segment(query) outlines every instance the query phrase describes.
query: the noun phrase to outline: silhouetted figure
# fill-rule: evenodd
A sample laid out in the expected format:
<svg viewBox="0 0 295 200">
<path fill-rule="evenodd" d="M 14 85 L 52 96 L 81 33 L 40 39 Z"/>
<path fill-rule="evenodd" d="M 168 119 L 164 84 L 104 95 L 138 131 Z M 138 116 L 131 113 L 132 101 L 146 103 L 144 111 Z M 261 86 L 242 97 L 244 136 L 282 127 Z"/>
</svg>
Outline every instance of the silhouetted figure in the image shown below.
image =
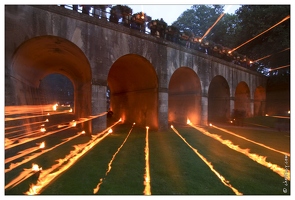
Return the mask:
<svg viewBox="0 0 295 200">
<path fill-rule="evenodd" d="M 107 114 L 107 118 L 111 118 L 113 114 L 113 113 L 110 109 Z"/>
<path fill-rule="evenodd" d="M 74 11 L 78 11 L 78 5 L 73 5 L 73 9 Z"/>
<path fill-rule="evenodd" d="M 82 5 L 82 13 L 87 14 L 89 15 L 91 8 L 91 6 L 89 5 Z"/>
<path fill-rule="evenodd" d="M 101 19 L 105 19 L 105 20 L 107 19 L 106 14 L 106 8 L 110 6 L 106 5 L 95 5 L 93 6 L 94 12 L 94 16 Z"/>
</svg>

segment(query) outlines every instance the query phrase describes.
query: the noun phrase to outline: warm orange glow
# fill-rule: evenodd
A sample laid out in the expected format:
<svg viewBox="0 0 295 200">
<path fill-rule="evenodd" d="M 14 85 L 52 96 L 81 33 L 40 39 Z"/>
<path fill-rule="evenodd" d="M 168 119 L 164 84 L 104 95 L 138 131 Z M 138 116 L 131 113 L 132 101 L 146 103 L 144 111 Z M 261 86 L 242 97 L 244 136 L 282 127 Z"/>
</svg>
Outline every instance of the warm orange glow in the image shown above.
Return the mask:
<svg viewBox="0 0 295 200">
<path fill-rule="evenodd" d="M 108 133 L 112 133 L 114 131 L 111 129 L 109 129 Z"/>
<path fill-rule="evenodd" d="M 290 153 L 285 152 L 281 151 L 278 150 L 270 147 L 261 143 L 259 143 L 244 137 L 234 133 L 225 129 L 215 126 L 213 126 L 213 127 L 222 131 L 230 134 L 245 140 L 252 143 L 268 149 L 274 151 L 278 153 L 282 153 L 280 154 L 290 156 Z"/>
<path fill-rule="evenodd" d="M 119 152 L 126 142 L 133 128 L 133 127 L 132 125 L 131 129 L 125 139 L 121 145 L 112 157 L 112 158 L 108 165 L 108 168 L 105 174 L 105 177 L 100 179 L 100 181 L 97 185 L 96 188 L 93 189 L 93 194 L 95 194 L 99 191 L 100 187 L 100 186 L 103 182 L 103 181 L 111 170 L 112 167 L 111 167 L 114 160 L 116 156 Z M 110 130 L 112 130 L 111 128 Z"/>
<path fill-rule="evenodd" d="M 269 57 L 275 54 L 271 54 L 266 56 L 265 56 L 261 58 L 257 59 L 253 61 L 250 62 L 252 63 L 257 62 L 264 59 Z M 287 48 L 281 51 L 276 53 L 277 54 L 290 49 L 291 48 Z"/>
<path fill-rule="evenodd" d="M 250 42 L 258 37 L 263 34 L 267 32 L 280 24 L 285 21 L 289 19 L 291 17 L 289 16 L 286 17 L 282 20 L 265 31 L 264 31 L 251 39 L 250 39 L 239 46 L 231 50 L 232 53 L 234 51 L 246 44 Z"/>
<path fill-rule="evenodd" d="M 149 128 L 150 127 L 146 126 L 146 136 L 145 141 L 146 139 L 145 150 L 145 162 L 146 160 L 145 169 L 144 182 L 143 182 L 145 187 L 143 193 L 145 195 L 151 195 L 150 177 L 150 173 L 149 156 L 149 147 L 148 132 Z"/>
<path fill-rule="evenodd" d="M 45 148 L 45 142 L 42 142 L 39 147 L 41 149 Z"/>
<path fill-rule="evenodd" d="M 54 104 L 56 105 L 52 105 L 54 106 L 52 107 L 55 112 L 57 109 L 58 104 Z"/>
<path fill-rule="evenodd" d="M 187 146 L 191 148 L 203 161 L 210 169 L 221 181 L 224 185 L 228 187 L 237 195 L 244 195 L 240 192 L 229 183 L 229 181 L 224 178 L 220 173 L 216 171 L 211 163 L 202 155 L 198 152 L 198 150 L 191 146 L 180 134 L 173 126 L 171 127 L 176 134 L 187 144 Z M 190 123 L 189 123 L 190 125 L 192 124 Z"/>
<path fill-rule="evenodd" d="M 289 67 L 291 65 L 287 65 L 283 66 L 271 69 L 268 71 L 272 71 L 280 69 Z"/>
<path fill-rule="evenodd" d="M 187 119 L 187 124 L 191 124 L 191 123 L 189 119 Z"/>
<path fill-rule="evenodd" d="M 32 164 L 32 171 L 36 171 L 34 172 L 39 171 L 43 169 L 36 164 Z"/>
<path fill-rule="evenodd" d="M 230 148 L 236 151 L 245 155 L 256 162 L 270 169 L 281 176 L 289 180 L 290 180 L 290 176 L 286 178 L 285 175 L 287 170 L 277 165 L 266 161 L 266 157 L 265 156 L 257 155 L 259 154 L 250 153 L 250 149 L 243 149 L 238 146 L 239 145 L 235 145 L 229 140 L 225 140 L 221 138 L 221 136 L 214 134 L 209 133 L 209 132 L 204 129 L 200 127 L 197 127 L 191 124 L 190 125 L 197 130 L 205 135 L 210 137 L 216 140 Z M 290 174 L 289 170 L 288 173 L 289 174 Z"/>
<path fill-rule="evenodd" d="M 226 13 L 222 13 L 215 22 L 206 32 L 202 37 L 200 40 L 203 40 L 212 29 L 217 23 L 224 15 Z"/>
<path fill-rule="evenodd" d="M 112 126 L 108 128 L 104 131 L 92 137 L 90 141 L 84 144 L 75 145 L 74 148 L 76 148 L 72 151 L 62 159 L 56 160 L 59 162 L 50 168 L 42 171 L 36 185 L 32 184 L 29 189 L 25 194 L 31 195 L 39 194 L 40 194 L 43 188 L 50 183 L 55 180 L 55 178 L 59 176 L 59 175 L 67 170 L 79 160 L 86 153 L 90 150 L 97 144 L 110 134 L 109 133 L 108 130 L 119 123 L 121 121 L 116 121 Z M 32 194 L 32 190 L 34 193 Z"/>
<path fill-rule="evenodd" d="M 69 125 L 72 127 L 76 127 L 77 122 L 74 120 L 72 120 Z"/>
<path fill-rule="evenodd" d="M 69 112 L 72 112 L 73 111 L 71 107 L 69 110 Z"/>
<path fill-rule="evenodd" d="M 42 132 L 46 132 L 46 129 L 43 127 L 41 127 L 40 131 Z"/>
</svg>

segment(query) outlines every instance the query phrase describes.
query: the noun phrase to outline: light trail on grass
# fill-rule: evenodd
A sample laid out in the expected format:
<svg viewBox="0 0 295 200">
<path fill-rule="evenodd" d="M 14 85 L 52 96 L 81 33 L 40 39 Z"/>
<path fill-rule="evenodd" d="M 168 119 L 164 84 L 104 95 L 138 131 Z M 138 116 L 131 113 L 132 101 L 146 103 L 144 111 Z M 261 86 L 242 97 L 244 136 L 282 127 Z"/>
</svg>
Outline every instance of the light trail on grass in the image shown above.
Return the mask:
<svg viewBox="0 0 295 200">
<path fill-rule="evenodd" d="M 58 130 L 53 131 L 45 133 L 39 136 L 30 138 L 25 138 L 18 140 L 18 143 L 12 144 L 7 144 L 7 146 L 5 146 L 5 150 L 12 148 L 16 146 L 22 145 L 23 144 L 29 142 L 45 137 L 56 133 L 62 131 L 69 129 L 73 127 L 71 123 L 71 121 L 68 126 L 64 128 L 62 128 Z M 95 116 L 91 116 L 88 118 L 80 118 L 79 121 L 76 121 L 75 125 L 82 123 L 92 120 L 95 118 L 100 117 L 107 114 L 107 112 L 104 112 L 100 114 Z"/>
<path fill-rule="evenodd" d="M 180 134 L 174 127 L 175 126 L 171 125 L 172 130 L 187 144 L 187 146 L 193 150 L 213 172 L 221 181 L 224 185 L 228 187 L 237 195 L 242 195 L 244 194 L 240 192 L 229 183 L 229 181 L 224 178 L 220 173 L 215 170 L 212 164 L 208 161 L 207 160 L 204 156 L 199 153 L 198 150 L 191 146 Z"/>
<path fill-rule="evenodd" d="M 124 145 L 132 131 L 135 124 L 134 122 L 128 134 L 123 142 L 112 157 L 111 161 L 108 164 L 108 168 L 105 174 L 105 177 L 100 179 L 100 181 L 97 185 L 93 190 L 93 194 L 95 194 L 99 191 L 100 187 L 100 186 L 103 182 L 103 181 L 111 170 L 112 166 L 112 164 L 116 156 Z"/>
<path fill-rule="evenodd" d="M 96 145 L 111 133 L 112 127 L 113 127 L 122 121 L 120 117 L 120 120 L 119 120 L 102 132 L 97 135 L 93 136 L 91 140 L 85 144 L 76 145 L 74 146 L 75 150 L 72 151 L 62 159 L 59 159 L 57 164 L 46 170 L 43 170 L 37 182 L 37 184 L 31 184 L 30 188 L 29 189 L 25 194 L 29 195 L 33 195 L 40 194 L 43 189 L 50 183 L 76 163 L 80 158 L 84 155 Z"/>
<path fill-rule="evenodd" d="M 284 152 L 270 147 L 261 143 L 257 142 L 254 141 L 244 137 L 237 134 L 235 134 L 235 133 L 225 129 L 218 127 L 214 125 L 211 126 L 217 129 L 227 133 L 235 136 L 245 140 L 252 143 L 263 147 L 268 149 L 279 153 L 285 156 L 286 155 L 288 155 L 290 158 L 290 153 Z"/>
<path fill-rule="evenodd" d="M 286 180 L 290 180 L 290 170 L 288 170 L 270 162 L 267 162 L 266 160 L 266 156 L 262 156 L 257 154 L 251 153 L 250 154 L 250 149 L 243 149 L 238 146 L 239 145 L 235 145 L 229 140 L 225 140 L 221 138 L 221 136 L 214 134 L 209 133 L 208 131 L 202 128 L 194 126 L 192 123 L 188 123 L 189 125 L 197 130 L 203 134 L 212 138 L 227 146 L 227 147 L 245 155 L 249 158 L 258 163 L 270 169 L 282 177 L 288 179 Z M 287 173 L 288 175 L 285 174 Z"/>
<path fill-rule="evenodd" d="M 145 149 L 145 161 L 146 161 L 144 180 L 144 185 L 145 187 L 143 193 L 145 195 L 151 195 L 150 177 L 150 173 L 149 158 L 149 147 L 148 132 L 149 128 L 150 127 L 146 126 L 146 135 L 145 142 L 146 140 Z"/>
<path fill-rule="evenodd" d="M 48 152 L 70 141 L 78 137 L 82 134 L 84 134 L 83 131 L 76 135 L 62 140 L 64 140 L 64 141 L 48 149 L 43 149 L 42 151 L 27 157 L 23 160 L 21 162 L 15 163 L 11 163 L 9 168 L 7 169 L 5 169 L 5 173 L 6 173 L 21 165 L 26 163 L 33 159 L 34 159 L 42 155 L 43 154 Z M 22 156 L 24 156 L 35 151 L 40 150 L 40 148 L 38 147 L 34 147 L 23 151 L 19 154 Z M 12 161 L 20 157 L 17 155 L 6 159 L 5 158 L 5 163 L 7 163 Z"/>
</svg>

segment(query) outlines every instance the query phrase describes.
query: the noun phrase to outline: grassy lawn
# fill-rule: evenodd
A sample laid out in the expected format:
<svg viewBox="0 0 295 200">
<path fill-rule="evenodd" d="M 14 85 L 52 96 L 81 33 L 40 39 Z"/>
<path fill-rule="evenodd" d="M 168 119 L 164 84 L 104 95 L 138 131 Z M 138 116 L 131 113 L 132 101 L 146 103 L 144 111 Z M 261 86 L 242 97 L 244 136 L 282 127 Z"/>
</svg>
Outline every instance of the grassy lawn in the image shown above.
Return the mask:
<svg viewBox="0 0 295 200">
<path fill-rule="evenodd" d="M 113 132 L 102 140 L 81 158 L 71 167 L 59 176 L 42 191 L 41 195 L 93 195 L 93 190 L 102 179 L 103 181 L 97 195 L 143 195 L 144 187 L 145 161 L 145 145 L 146 129 L 135 126 L 119 152 L 118 149 L 126 138 L 132 126 L 127 124 L 119 124 L 113 128 Z M 169 129 L 165 132 L 149 130 L 150 177 L 151 195 L 171 195 L 175 194 L 190 195 L 235 195 L 232 189 L 223 184 L 216 175 L 205 163 L 173 130 Z M 174 126 L 186 141 L 211 163 L 216 171 L 221 175 L 237 190 L 245 195 L 284 195 L 283 188 L 289 189 L 286 194 L 290 194 L 290 183 L 287 187 L 283 185 L 284 178 L 280 176 L 268 168 L 263 166 L 240 153 L 203 134 L 199 131 L 189 126 Z M 240 135 L 282 151 L 290 152 L 290 138 L 288 133 L 270 130 L 250 129 L 233 126 L 224 128 Z M 44 154 L 37 158 L 5 174 L 5 185 L 15 178 L 25 168 L 30 169 L 32 163 L 38 163 L 44 170 L 55 164 L 57 159 L 62 158 L 72 150 L 74 144 L 89 142 L 90 137 L 80 136 L 70 142 Z M 249 148 L 251 152 L 267 157 L 268 161 L 284 167 L 285 157 L 281 154 L 236 137 L 215 128 L 208 128 L 209 133 L 220 135 L 223 139 L 227 139 L 243 148 Z M 30 183 L 37 180 L 32 177 L 13 187 L 5 190 L 5 194 L 22 194 L 28 190 Z M 52 146 L 61 142 L 63 137 L 74 135 L 75 131 L 68 131 L 67 133 L 46 138 L 47 146 Z M 111 170 L 107 173 L 108 165 L 112 159 Z"/>
</svg>

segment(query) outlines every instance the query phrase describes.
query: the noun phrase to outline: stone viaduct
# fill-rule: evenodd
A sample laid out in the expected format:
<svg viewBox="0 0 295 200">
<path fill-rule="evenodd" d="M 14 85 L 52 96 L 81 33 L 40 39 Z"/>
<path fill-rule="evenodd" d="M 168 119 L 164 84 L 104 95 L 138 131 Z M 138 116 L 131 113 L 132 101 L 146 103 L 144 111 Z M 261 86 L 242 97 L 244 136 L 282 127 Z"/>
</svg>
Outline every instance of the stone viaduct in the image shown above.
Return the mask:
<svg viewBox="0 0 295 200">
<path fill-rule="evenodd" d="M 193 124 L 207 125 L 210 121 L 229 120 L 233 109 L 245 110 L 247 116 L 263 115 L 265 110 L 266 86 L 266 79 L 263 75 L 234 64 L 153 36 L 116 24 L 57 6 L 45 6 L 5 5 L 5 105 L 27 105 L 38 104 L 35 99 L 39 92 L 40 81 L 48 75 L 55 73 L 64 75 L 72 82 L 74 89 L 74 113 L 77 118 L 81 118 L 96 115 L 106 111 L 106 90 L 110 87 L 111 97 L 111 108 L 114 113 L 113 117 L 118 118 L 122 117 L 125 122 L 135 122 L 141 126 L 148 126 L 153 129 L 166 130 L 171 122 L 184 124 L 188 118 Z M 84 125 L 89 133 L 94 133 L 107 127 L 107 117 L 103 116 Z"/>
</svg>

